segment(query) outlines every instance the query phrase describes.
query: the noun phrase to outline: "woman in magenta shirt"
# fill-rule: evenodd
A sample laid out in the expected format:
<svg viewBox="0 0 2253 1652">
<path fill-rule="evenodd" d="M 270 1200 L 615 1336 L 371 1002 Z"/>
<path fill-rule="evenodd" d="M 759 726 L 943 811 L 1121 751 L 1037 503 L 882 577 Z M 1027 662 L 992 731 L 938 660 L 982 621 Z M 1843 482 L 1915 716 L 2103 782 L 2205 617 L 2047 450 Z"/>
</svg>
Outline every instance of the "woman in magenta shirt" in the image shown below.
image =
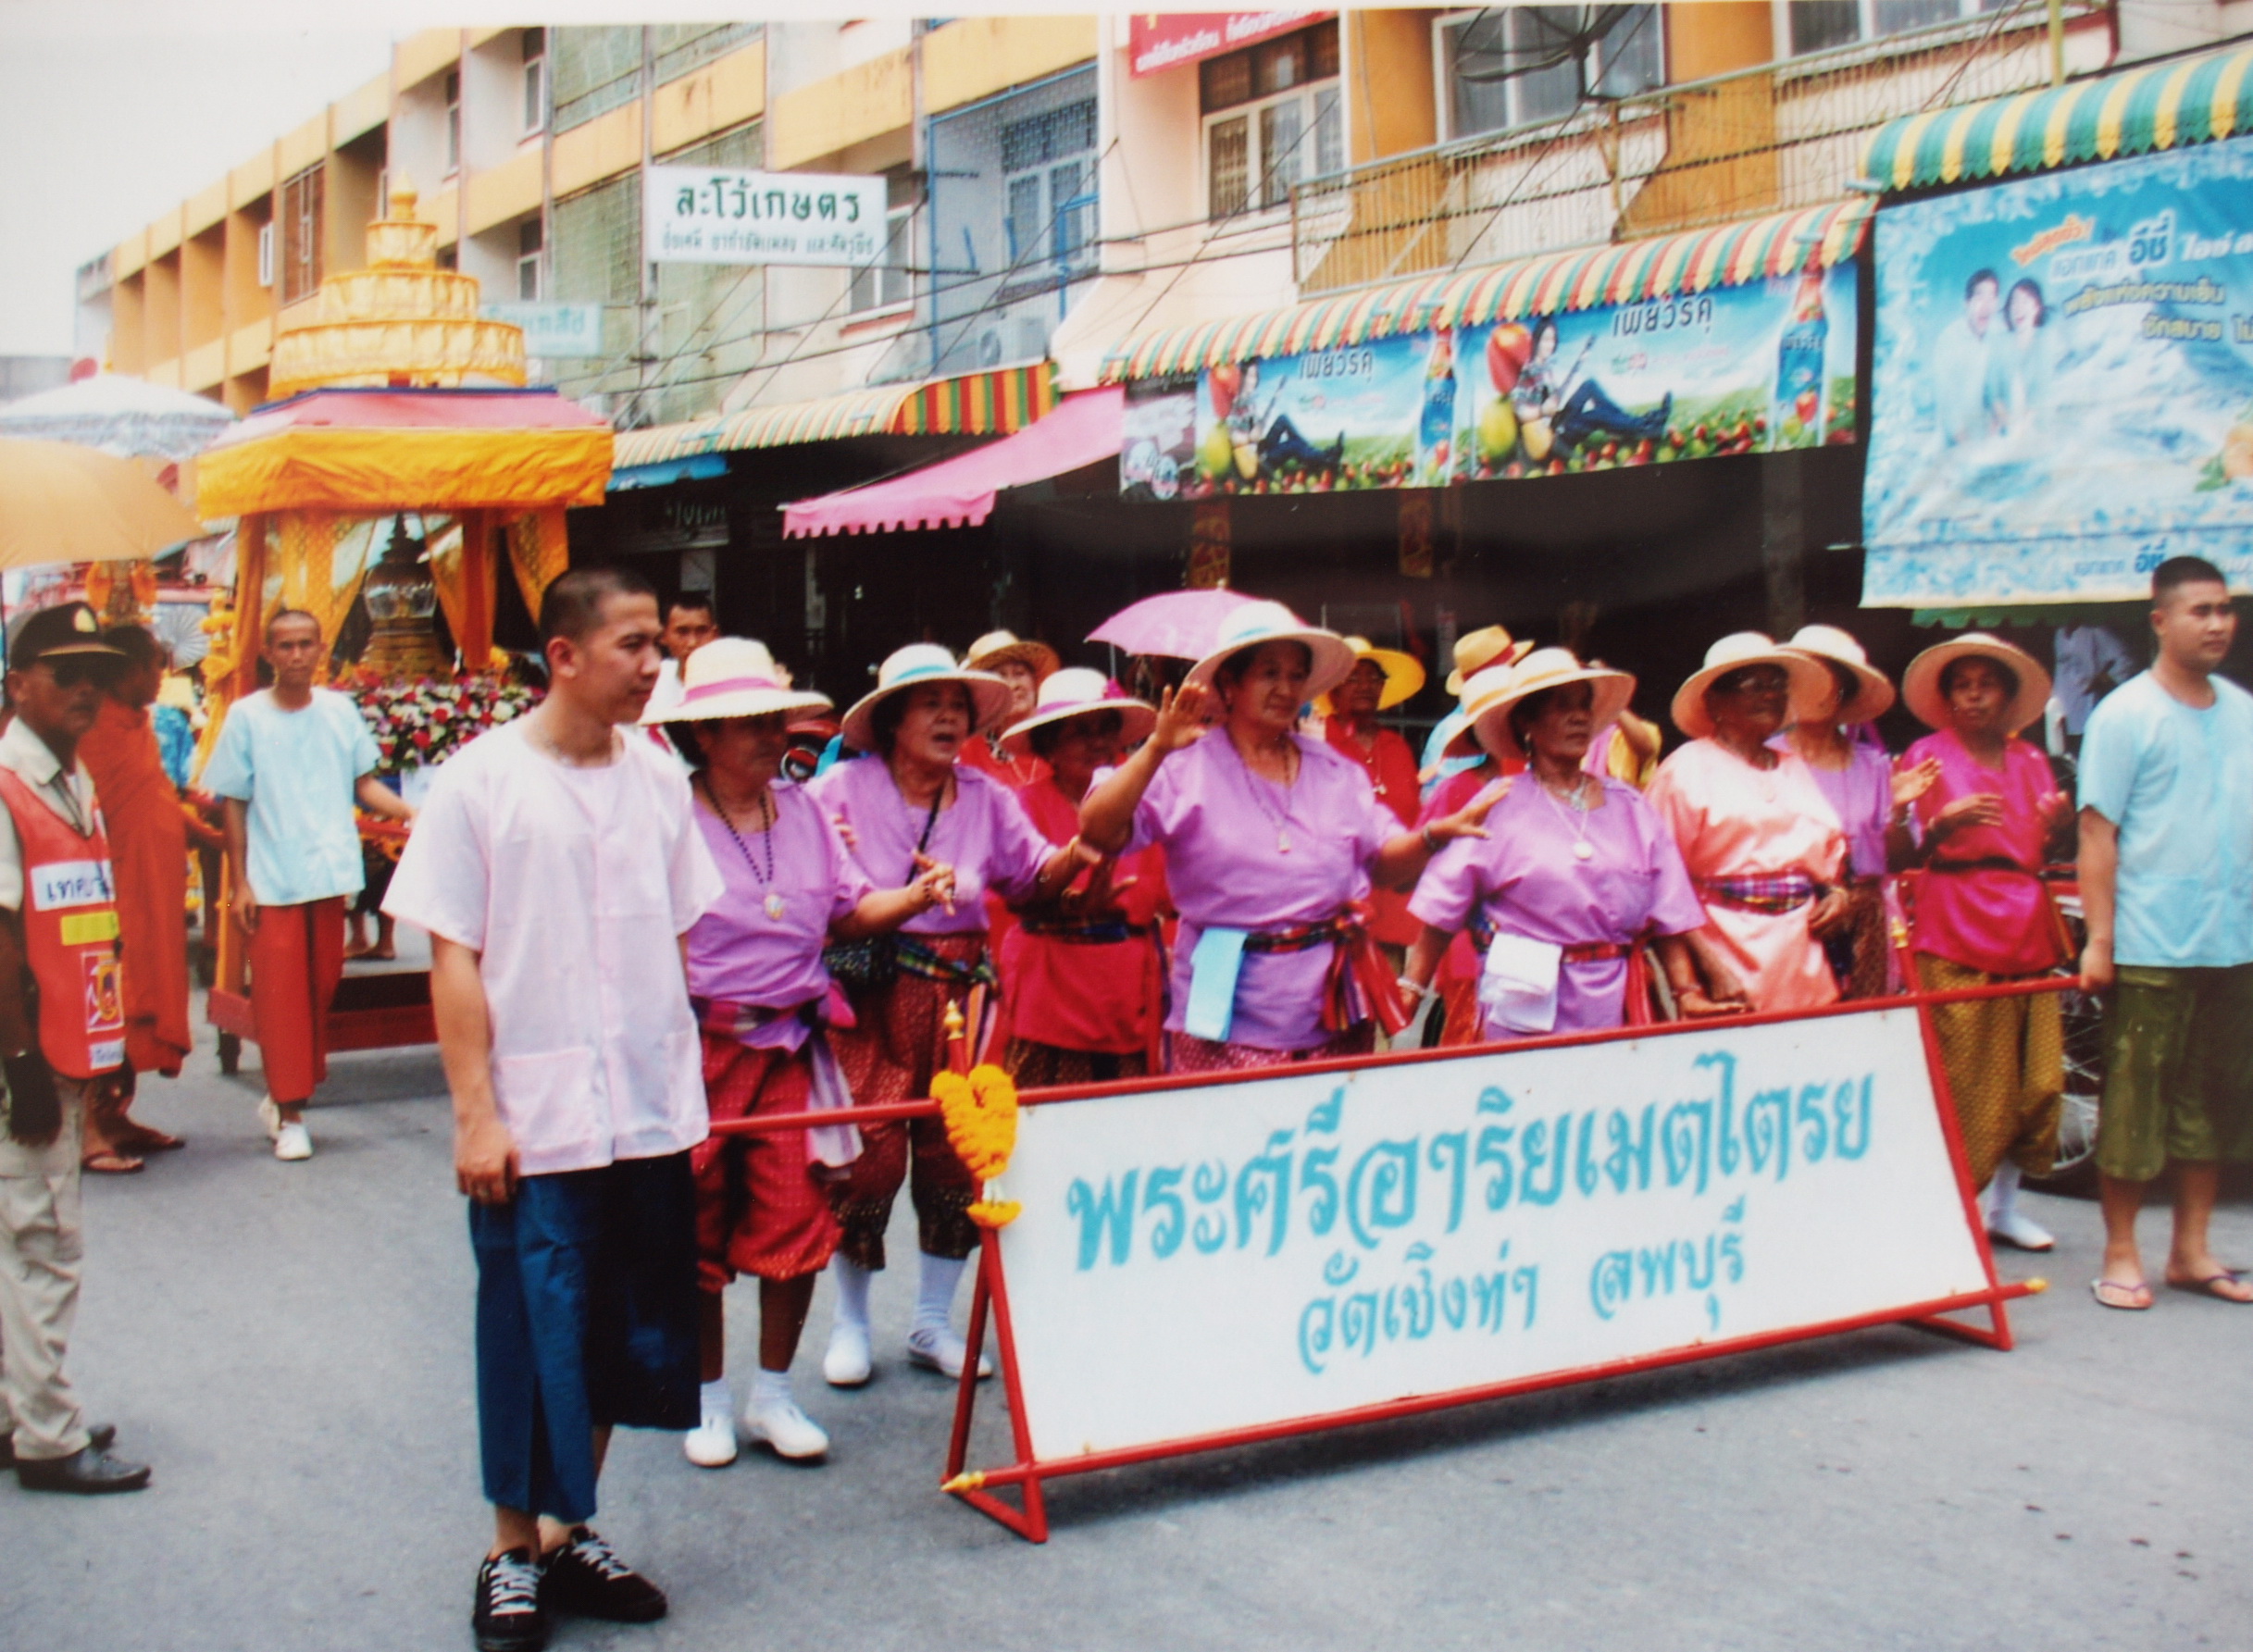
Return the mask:
<svg viewBox="0 0 2253 1652">
<path fill-rule="evenodd" d="M 2051 689 L 2048 676 L 2030 655 L 1989 635 L 1971 633 L 1920 653 L 1904 675 L 1903 694 L 1909 708 L 1936 732 L 1912 744 L 1902 762 L 1908 769 L 1936 763 L 1937 776 L 1913 805 L 1913 825 L 1899 816 L 1887 836 L 1897 869 L 1921 868 L 1911 945 L 1922 987 L 1943 990 L 2048 975 L 2070 955 L 2070 943 L 2039 870 L 2049 859 L 2068 853 L 2073 814 L 2042 754 L 2015 732 L 2041 715 Z M 2023 1248 L 2048 1249 L 2052 1237 L 2014 1209 L 2020 1174 L 2045 1174 L 2054 1157 L 2063 1085 L 2061 1007 L 2056 994 L 1934 1005 L 1932 1012 L 1973 1183 L 1994 1186 L 1986 1214 L 1990 1233 Z"/>
</svg>

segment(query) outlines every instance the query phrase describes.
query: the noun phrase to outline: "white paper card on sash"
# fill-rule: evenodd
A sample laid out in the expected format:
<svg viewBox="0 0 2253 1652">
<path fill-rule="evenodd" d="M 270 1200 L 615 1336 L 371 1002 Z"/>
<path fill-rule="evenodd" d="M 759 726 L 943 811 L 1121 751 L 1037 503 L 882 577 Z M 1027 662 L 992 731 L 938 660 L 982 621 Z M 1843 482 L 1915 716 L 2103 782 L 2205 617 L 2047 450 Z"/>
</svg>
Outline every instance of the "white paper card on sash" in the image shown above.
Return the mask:
<svg viewBox="0 0 2253 1652">
<path fill-rule="evenodd" d="M 1520 1034 L 1546 1034 L 1554 1029 L 1562 948 L 1557 945 L 1499 931 L 1487 950 L 1478 988 L 1478 1002 L 1487 1025 Z"/>
</svg>

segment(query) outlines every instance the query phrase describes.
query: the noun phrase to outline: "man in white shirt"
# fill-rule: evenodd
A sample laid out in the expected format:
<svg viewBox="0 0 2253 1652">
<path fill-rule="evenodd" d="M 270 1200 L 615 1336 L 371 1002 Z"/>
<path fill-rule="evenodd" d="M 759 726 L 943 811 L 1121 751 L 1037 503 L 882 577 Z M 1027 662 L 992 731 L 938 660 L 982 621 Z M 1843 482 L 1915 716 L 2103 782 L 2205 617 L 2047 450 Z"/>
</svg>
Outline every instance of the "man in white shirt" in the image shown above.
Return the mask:
<svg viewBox="0 0 2253 1652">
<path fill-rule="evenodd" d="M 247 940 L 254 1022 L 268 1088 L 259 1111 L 280 1161 L 304 1161 L 313 1153 L 303 1109 L 326 1075 L 327 1016 L 342 973 L 346 903 L 363 888 L 366 871 L 353 804 L 388 820 L 411 821 L 415 811 L 374 776 L 380 752 L 355 705 L 346 695 L 313 686 L 326 650 L 317 618 L 286 607 L 268 620 L 264 652 L 275 682 L 231 706 L 202 777 L 202 788 L 224 801 L 232 912 Z"/>
<path fill-rule="evenodd" d="M 663 1617 L 666 1599 L 591 1532 L 597 1478 L 614 1424 L 687 1432 L 699 1422 L 695 1207 L 689 1152 L 708 1132 L 699 1040 L 685 983 L 684 936 L 723 887 L 692 818 L 689 784 L 668 757 L 619 727 L 640 718 L 657 676 L 660 628 L 654 594 L 636 575 L 586 568 L 563 575 L 544 593 L 541 619 L 552 689 L 533 714 L 479 737 L 442 768 L 385 900 L 386 912 L 431 934 L 433 1009 L 454 1111 L 456 1184 L 467 1194 L 479 1276 L 476 1343 L 484 1488 L 495 1509 L 495 1540 L 480 1570 L 472 1625 L 483 1652 L 533 1652 L 546 1642 L 548 1608 L 616 1622 Z"/>
<path fill-rule="evenodd" d="M 719 635 L 712 600 L 705 592 L 682 592 L 666 604 L 662 640 L 666 655 L 660 664 L 658 678 L 648 702 L 648 714 L 667 712 L 680 704 L 686 693 L 681 675 L 689 655 Z M 675 749 L 663 727 L 653 727 L 644 730 L 651 740 L 667 751 Z"/>
</svg>

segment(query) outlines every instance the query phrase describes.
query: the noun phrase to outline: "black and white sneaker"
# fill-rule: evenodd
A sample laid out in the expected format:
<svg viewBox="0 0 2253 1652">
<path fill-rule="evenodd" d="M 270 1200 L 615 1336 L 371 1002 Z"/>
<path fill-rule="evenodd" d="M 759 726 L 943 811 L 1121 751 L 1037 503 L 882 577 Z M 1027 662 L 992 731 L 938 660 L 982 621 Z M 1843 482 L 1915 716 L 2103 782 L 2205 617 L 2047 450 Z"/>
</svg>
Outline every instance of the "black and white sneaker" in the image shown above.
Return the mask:
<svg viewBox="0 0 2253 1652">
<path fill-rule="evenodd" d="M 479 1652 L 541 1652 L 548 1641 L 548 1621 L 541 1599 L 541 1570 L 527 1549 L 517 1548 L 486 1559 L 479 1571 L 472 1625 Z"/>
<path fill-rule="evenodd" d="M 565 1544 L 548 1554 L 544 1563 L 545 1599 L 552 1608 L 579 1616 L 615 1622 L 640 1623 L 654 1621 L 666 1615 L 667 1600 L 662 1591 L 618 1559 L 606 1542 L 584 1524 L 572 1529 Z"/>
</svg>

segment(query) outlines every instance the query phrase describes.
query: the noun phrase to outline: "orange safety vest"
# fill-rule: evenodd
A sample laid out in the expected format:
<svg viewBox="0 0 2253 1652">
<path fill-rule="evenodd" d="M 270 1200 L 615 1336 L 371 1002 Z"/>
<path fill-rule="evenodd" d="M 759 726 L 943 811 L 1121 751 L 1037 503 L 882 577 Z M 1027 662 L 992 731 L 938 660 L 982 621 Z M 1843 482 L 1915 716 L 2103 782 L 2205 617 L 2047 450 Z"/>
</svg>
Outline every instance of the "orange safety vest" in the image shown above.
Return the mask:
<svg viewBox="0 0 2253 1652">
<path fill-rule="evenodd" d="M 68 1077 L 88 1079 L 116 1069 L 124 1062 L 124 1014 L 120 974 L 119 925 L 108 846 L 98 807 L 91 834 L 82 835 L 11 770 L 0 765 L 0 801 L 13 820 L 21 851 L 24 898 L 19 911 L 29 967 L 40 991 L 38 1046 L 51 1067 Z"/>
</svg>

